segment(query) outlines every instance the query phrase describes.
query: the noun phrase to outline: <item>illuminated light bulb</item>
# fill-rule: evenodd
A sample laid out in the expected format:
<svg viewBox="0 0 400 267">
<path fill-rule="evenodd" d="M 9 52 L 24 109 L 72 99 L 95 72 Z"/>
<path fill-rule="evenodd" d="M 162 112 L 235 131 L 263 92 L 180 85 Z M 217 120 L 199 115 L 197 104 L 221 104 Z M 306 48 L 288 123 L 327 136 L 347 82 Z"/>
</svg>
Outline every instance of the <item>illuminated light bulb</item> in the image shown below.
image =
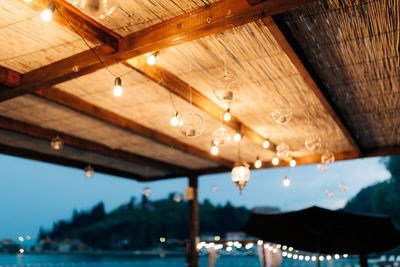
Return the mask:
<svg viewBox="0 0 400 267">
<path fill-rule="evenodd" d="M 232 251 L 232 247 L 228 246 L 226 249 L 226 251 L 231 252 Z"/>
<path fill-rule="evenodd" d="M 61 150 L 64 146 L 64 141 L 58 136 L 56 136 L 56 137 L 52 139 L 50 144 L 53 149 L 56 150 Z"/>
<path fill-rule="evenodd" d="M 161 244 L 162 243 L 166 242 L 166 238 L 162 237 L 160 239 Z"/>
<path fill-rule="evenodd" d="M 258 169 L 259 168 L 262 166 L 262 162 L 258 156 L 256 160 L 254 163 L 254 167 Z"/>
<path fill-rule="evenodd" d="M 324 259 L 324 256 L 320 255 L 322 256 L 319 256 L 319 261 L 322 261 L 320 262 L 324 261 L 325 257 Z"/>
<path fill-rule="evenodd" d="M 297 163 L 295 159 L 292 159 L 290 162 L 290 166 L 293 167 L 295 167 Z"/>
<path fill-rule="evenodd" d="M 235 134 L 233 140 L 234 138 L 234 142 L 240 142 L 241 140 L 241 134 L 239 133 L 237 133 Z"/>
<path fill-rule="evenodd" d="M 156 53 L 154 53 L 150 55 L 147 57 L 147 64 L 151 66 L 155 64 L 156 62 Z"/>
<path fill-rule="evenodd" d="M 220 240 L 220 236 L 215 236 L 214 239 L 215 241 L 219 241 Z"/>
<path fill-rule="evenodd" d="M 114 96 L 118 97 L 122 95 L 123 94 L 123 90 L 121 85 L 122 83 L 121 79 L 118 76 L 115 80 L 115 85 L 113 91 Z"/>
<path fill-rule="evenodd" d="M 282 247 L 283 250 L 286 250 L 287 248 L 286 244 L 285 246 L 284 244 Z"/>
<path fill-rule="evenodd" d="M 32 0 L 23 0 L 28 3 L 32 2 Z"/>
<path fill-rule="evenodd" d="M 317 257 L 316 256 L 312 256 L 311 259 L 312 261 L 316 261 Z"/>
<path fill-rule="evenodd" d="M 282 256 L 285 257 L 287 256 L 287 252 L 285 250 L 283 253 L 282 251 Z"/>
<path fill-rule="evenodd" d="M 265 140 L 263 143 L 263 148 L 267 149 L 267 147 L 268 149 L 270 145 L 270 141 L 269 140 Z"/>
<path fill-rule="evenodd" d="M 143 190 L 142 194 L 146 197 L 149 197 L 151 195 L 152 191 L 149 187 L 145 187 Z"/>
<path fill-rule="evenodd" d="M 230 121 L 231 119 L 230 109 L 229 107 L 225 113 L 224 113 L 223 117 L 224 121 Z"/>
<path fill-rule="evenodd" d="M 286 187 L 289 187 L 291 183 L 289 178 L 286 176 L 285 177 L 283 181 L 283 185 Z M 292 251 L 290 249 L 289 247 L 289 251 Z"/>
<path fill-rule="evenodd" d="M 272 164 L 276 166 L 277 165 L 279 164 L 279 158 L 275 156 L 272 158 Z"/>
<path fill-rule="evenodd" d="M 52 17 L 55 10 L 55 6 L 53 2 L 50 2 L 47 8 L 41 12 L 40 17 L 43 21 L 48 22 L 52 20 Z"/>
<path fill-rule="evenodd" d="M 339 254 L 335 254 L 334 257 L 336 260 L 340 258 L 340 255 Z"/>
<path fill-rule="evenodd" d="M 22 249 L 19 249 L 19 253 L 22 254 L 24 253 L 24 249 L 20 248 Z"/>
<path fill-rule="evenodd" d="M 288 253 L 287 256 L 288 258 L 292 258 L 292 253 Z"/>
<path fill-rule="evenodd" d="M 297 259 L 298 257 L 297 253 L 296 255 L 295 253 L 293 256 L 293 259 Z"/>
<path fill-rule="evenodd" d="M 293 247 L 289 247 L 288 249 L 289 251 L 293 251 Z"/>
<path fill-rule="evenodd" d="M 271 251 L 274 253 L 277 253 L 278 250 L 275 248 Z"/>
<path fill-rule="evenodd" d="M 332 258 L 330 255 L 327 255 L 326 258 L 326 260 L 330 261 Z"/>
<path fill-rule="evenodd" d="M 348 256 L 348 254 L 343 254 L 343 258 L 347 258 Z"/>
<path fill-rule="evenodd" d="M 261 245 L 259 246 L 263 245 L 263 241 L 262 240 L 258 240 L 257 243 L 257 245 Z"/>
<path fill-rule="evenodd" d="M 173 114 L 173 115 L 170 121 L 171 126 L 175 127 L 179 125 L 179 115 L 177 111 L 176 110 Z"/>
<path fill-rule="evenodd" d="M 95 172 L 91 165 L 89 164 L 86 168 L 85 166 L 84 172 L 84 176 L 87 178 L 92 178 Z"/>
<path fill-rule="evenodd" d="M 299 255 L 299 259 L 301 262 L 304 258 L 304 256 L 303 255 Z"/>
<path fill-rule="evenodd" d="M 182 198 L 181 194 L 177 192 L 176 194 L 175 192 L 174 198 L 173 196 L 174 201 L 178 203 L 181 202 Z"/>
<path fill-rule="evenodd" d="M 276 247 L 276 248 L 280 249 L 281 248 L 281 244 L 277 244 Z"/>
<path fill-rule="evenodd" d="M 211 154 L 214 155 L 218 155 L 219 153 L 219 148 L 212 142 L 211 150 Z"/>
<path fill-rule="evenodd" d="M 231 245 L 232 247 L 234 243 L 231 241 L 230 241 L 226 244 L 231 247 Z"/>
<path fill-rule="evenodd" d="M 304 259 L 307 261 L 311 260 L 310 259 L 310 256 L 306 255 Z"/>
</svg>

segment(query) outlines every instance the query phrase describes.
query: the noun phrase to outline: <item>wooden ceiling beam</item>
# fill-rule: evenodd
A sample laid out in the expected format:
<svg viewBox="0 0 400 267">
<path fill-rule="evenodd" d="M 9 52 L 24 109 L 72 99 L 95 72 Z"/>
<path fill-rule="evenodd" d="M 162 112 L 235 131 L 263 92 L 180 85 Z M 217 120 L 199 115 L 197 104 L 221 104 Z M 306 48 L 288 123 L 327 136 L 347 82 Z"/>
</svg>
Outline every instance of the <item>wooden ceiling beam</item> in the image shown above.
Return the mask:
<svg viewBox="0 0 400 267">
<path fill-rule="evenodd" d="M 9 69 L 5 67 L 0 66 L 0 103 L 2 102 L 20 95 L 18 90 L 16 90 L 16 87 L 19 87 L 21 84 L 22 75 L 19 73 Z"/>
<path fill-rule="evenodd" d="M 86 15 L 74 6 L 63 0 L 35 0 L 27 3 L 25 0 L 19 0 L 20 2 L 29 6 L 33 9 L 40 12 L 48 7 L 49 3 L 53 2 L 57 10 L 53 14 L 52 20 L 63 26 L 68 28 L 74 32 L 78 32 L 85 39 L 97 45 L 103 45 L 102 48 L 105 52 L 110 53 L 118 52 L 120 35 L 119 35 L 105 27 L 90 17 Z"/>
<path fill-rule="evenodd" d="M 313 0 L 271 0 L 255 5 L 251 5 L 245 0 L 222 0 L 216 2 L 149 27 L 124 37 L 119 40 L 119 51 L 111 55 L 105 52 L 104 45 L 93 48 L 94 51 L 88 50 L 29 72 L 24 75 L 22 86 L 18 87 L 19 94 L 26 92 L 33 92 L 36 90 L 51 87 L 55 85 L 93 72 L 114 64 L 120 63 L 137 56 L 193 40 L 229 29 L 233 27 L 245 24 L 265 16 L 277 14 L 296 8 Z M 100 63 L 93 53 L 93 51 L 100 57 L 105 64 Z M 62 1 L 58 0 L 57 3 Z"/>
<path fill-rule="evenodd" d="M 263 23 L 269 30 L 295 67 L 305 82 L 321 103 L 327 113 L 328 113 L 339 128 L 354 150 L 358 154 L 362 156 L 363 152 L 353 133 L 350 130 L 346 123 L 345 118 L 341 114 L 330 96 L 328 91 L 305 55 L 300 46 L 295 39 L 290 30 L 280 15 L 271 17 L 271 16 L 263 18 Z"/>
<path fill-rule="evenodd" d="M 177 149 L 190 154 L 215 162 L 228 166 L 232 166 L 234 162 L 222 158 L 218 156 L 213 156 L 207 151 L 202 150 L 192 145 L 183 142 L 179 140 L 157 131 L 141 125 L 118 114 L 95 105 L 73 95 L 55 88 L 49 88 L 36 91 L 34 95 L 41 97 L 49 101 L 54 102 L 71 109 L 108 123 L 112 125 L 117 126 L 134 134 L 142 136 L 151 140 L 167 146 L 173 149 Z"/>
<path fill-rule="evenodd" d="M 176 165 L 128 152 L 118 149 L 112 149 L 102 144 L 87 140 L 49 129 L 44 128 L 24 122 L 1 116 L 0 117 L 0 129 L 14 132 L 32 137 L 50 141 L 55 137 L 58 136 L 63 139 L 65 145 L 71 146 L 79 149 L 96 153 L 109 157 L 117 158 L 123 160 L 151 167 L 185 175 L 189 175 L 192 171 L 189 169 Z"/>
<path fill-rule="evenodd" d="M 222 108 L 197 90 L 176 76 L 162 68 L 156 65 L 150 66 L 147 64 L 141 64 L 146 61 L 144 58 L 136 57 L 136 58 L 129 60 L 125 63 L 127 66 L 135 69 L 146 77 L 155 82 L 179 97 L 189 102 L 190 100 L 190 88 L 192 91 L 192 101 L 193 105 L 217 120 L 220 120 L 222 114 L 223 114 L 227 111 Z M 260 134 L 248 127 L 238 119 L 238 118 L 231 114 L 231 120 L 223 123 L 230 127 L 243 136 L 245 136 L 255 144 L 262 146 L 266 138 Z M 276 145 L 270 141 L 270 145 L 269 149 L 275 152 Z"/>
</svg>

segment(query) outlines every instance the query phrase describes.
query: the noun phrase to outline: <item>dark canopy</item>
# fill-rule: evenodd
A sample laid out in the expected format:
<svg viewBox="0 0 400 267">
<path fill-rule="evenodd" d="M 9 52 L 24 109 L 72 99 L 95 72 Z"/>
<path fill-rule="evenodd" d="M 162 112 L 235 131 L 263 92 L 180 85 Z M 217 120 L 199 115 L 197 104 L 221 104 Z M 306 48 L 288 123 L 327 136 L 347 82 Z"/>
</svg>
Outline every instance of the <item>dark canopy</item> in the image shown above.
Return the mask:
<svg viewBox="0 0 400 267">
<path fill-rule="evenodd" d="M 299 250 L 329 254 L 364 254 L 382 252 L 393 248 L 400 244 L 400 233 L 393 225 L 390 218 L 381 216 L 371 216 L 356 214 L 340 211 L 334 211 L 321 208 L 315 206 L 302 210 L 293 212 L 270 214 L 262 214 L 252 213 L 243 230 L 248 234 L 260 238 L 267 241 L 287 245 Z"/>
</svg>

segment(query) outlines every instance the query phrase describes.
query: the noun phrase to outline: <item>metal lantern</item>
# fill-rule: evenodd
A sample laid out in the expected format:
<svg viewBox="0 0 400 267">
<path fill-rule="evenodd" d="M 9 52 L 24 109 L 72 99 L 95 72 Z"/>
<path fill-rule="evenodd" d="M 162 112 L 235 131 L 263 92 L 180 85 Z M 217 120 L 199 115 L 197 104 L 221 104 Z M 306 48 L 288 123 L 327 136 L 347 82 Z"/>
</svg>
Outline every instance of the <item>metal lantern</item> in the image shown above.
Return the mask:
<svg viewBox="0 0 400 267">
<path fill-rule="evenodd" d="M 333 153 L 331 151 L 327 150 L 322 154 L 321 159 L 321 164 L 326 165 L 334 162 L 335 161 L 335 157 Z"/>
<path fill-rule="evenodd" d="M 290 155 L 290 149 L 289 145 L 288 145 L 284 143 L 281 144 L 276 147 L 277 152 L 277 156 L 284 159 L 288 158 Z"/>
<path fill-rule="evenodd" d="M 313 134 L 308 137 L 307 138 L 305 142 L 305 147 L 310 151 L 317 151 L 321 149 L 322 145 L 321 138 L 317 135 Z"/>
<path fill-rule="evenodd" d="M 143 190 L 142 194 L 146 197 L 149 197 L 151 195 L 152 191 L 149 187 L 146 186 Z"/>
<path fill-rule="evenodd" d="M 240 89 L 237 81 L 233 74 L 227 71 L 225 71 L 223 75 L 214 82 L 214 86 L 213 90 L 214 94 L 218 100 L 225 102 L 231 102 L 238 98 Z"/>
<path fill-rule="evenodd" d="M 241 162 L 235 164 L 232 170 L 232 180 L 236 185 L 239 188 L 240 192 L 241 193 L 246 184 L 249 180 L 250 176 L 250 165 L 246 162 Z"/>
<path fill-rule="evenodd" d="M 192 112 L 188 112 L 183 115 L 179 123 L 179 129 L 182 134 L 186 137 L 191 138 L 195 138 L 201 135 L 204 129 L 204 124 L 203 120 L 200 115 L 196 114 Z"/>
<path fill-rule="evenodd" d="M 212 132 L 212 140 L 215 145 L 219 146 L 224 145 L 230 142 L 231 138 L 231 137 L 227 129 L 223 127 L 221 127 Z"/>
<path fill-rule="evenodd" d="M 85 166 L 84 173 L 85 177 L 88 178 L 92 178 L 95 172 L 95 171 L 91 165 L 89 164 L 86 168 Z"/>
<path fill-rule="evenodd" d="M 56 150 L 61 150 L 64 146 L 64 141 L 58 136 L 54 138 L 53 138 L 50 144 L 53 149 Z"/>
<path fill-rule="evenodd" d="M 292 109 L 290 105 L 285 99 L 281 99 L 279 103 L 274 108 L 272 112 L 272 117 L 275 122 L 279 124 L 286 124 L 291 120 L 293 113 Z"/>
</svg>

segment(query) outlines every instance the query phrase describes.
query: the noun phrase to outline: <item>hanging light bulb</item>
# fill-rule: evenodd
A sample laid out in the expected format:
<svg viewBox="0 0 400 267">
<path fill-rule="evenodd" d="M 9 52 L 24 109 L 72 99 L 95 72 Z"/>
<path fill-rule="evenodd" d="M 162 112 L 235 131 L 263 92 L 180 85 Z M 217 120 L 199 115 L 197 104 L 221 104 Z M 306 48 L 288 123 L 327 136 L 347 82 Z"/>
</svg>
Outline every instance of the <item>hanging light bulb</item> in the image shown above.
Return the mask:
<svg viewBox="0 0 400 267">
<path fill-rule="evenodd" d="M 226 102 L 231 102 L 238 98 L 239 94 L 239 87 L 237 82 L 236 79 L 233 74 L 228 71 L 225 71 L 222 77 L 219 78 L 215 81 L 213 90 L 214 94 L 218 100 Z"/>
<path fill-rule="evenodd" d="M 149 197 L 151 195 L 152 191 L 149 187 L 146 186 L 143 190 L 142 194 L 146 197 Z"/>
<path fill-rule="evenodd" d="M 121 85 L 122 83 L 120 76 L 119 78 L 118 76 L 115 80 L 115 85 L 113 91 L 114 96 L 118 97 L 122 95 L 123 94 L 123 90 Z"/>
<path fill-rule="evenodd" d="M 204 129 L 204 124 L 203 120 L 200 115 L 196 114 L 192 112 L 188 112 L 183 115 L 179 123 L 179 129 L 184 136 L 188 138 L 194 138 L 199 137 L 202 133 Z"/>
<path fill-rule="evenodd" d="M 179 125 L 179 114 L 176 110 L 173 114 L 173 115 L 170 121 L 171 126 L 175 127 Z"/>
<path fill-rule="evenodd" d="M 230 142 L 231 137 L 227 129 L 223 127 L 221 127 L 213 131 L 212 136 L 212 140 L 215 145 L 219 146 L 224 145 Z"/>
<path fill-rule="evenodd" d="M 84 173 L 85 177 L 88 178 L 92 178 L 95 172 L 92 166 L 89 164 L 86 168 L 85 166 Z"/>
<path fill-rule="evenodd" d="M 283 184 L 285 187 L 289 187 L 291 183 L 290 179 L 286 176 L 285 176 L 283 180 Z"/>
<path fill-rule="evenodd" d="M 305 142 L 305 147 L 310 151 L 319 151 L 317 150 L 321 149 L 322 145 L 321 138 L 317 135 L 313 134 L 307 138 Z"/>
<path fill-rule="evenodd" d="M 331 151 L 327 150 L 323 153 L 325 154 L 322 154 L 321 159 L 321 164 L 322 164 L 326 165 L 334 162 L 335 161 L 335 157 L 333 153 Z"/>
<path fill-rule="evenodd" d="M 263 143 L 263 148 L 267 149 L 268 147 L 269 149 L 270 143 L 270 142 L 267 138 Z"/>
<path fill-rule="evenodd" d="M 258 156 L 256 160 L 254 163 L 254 167 L 258 169 L 259 168 L 262 166 L 262 162 Z"/>
<path fill-rule="evenodd" d="M 234 142 L 240 142 L 241 140 L 241 134 L 239 133 L 237 133 L 235 134 L 233 140 L 234 138 Z"/>
<path fill-rule="evenodd" d="M 279 158 L 276 156 L 275 155 L 272 159 L 272 164 L 276 166 L 277 165 L 279 164 Z"/>
<path fill-rule="evenodd" d="M 295 159 L 291 159 L 293 160 L 290 160 L 290 165 L 291 167 L 295 167 L 297 163 Z"/>
<path fill-rule="evenodd" d="M 147 58 L 147 64 L 151 66 L 154 65 L 155 65 L 156 61 L 157 53 L 154 53 L 150 54 Z"/>
<path fill-rule="evenodd" d="M 290 148 L 287 144 L 283 143 L 279 145 L 278 145 L 276 149 L 277 149 L 277 156 L 281 158 L 285 158 L 284 159 L 289 157 L 290 155 Z"/>
<path fill-rule="evenodd" d="M 32 0 L 23 0 L 28 3 L 32 2 Z"/>
<path fill-rule="evenodd" d="M 224 121 L 230 121 L 231 119 L 230 108 L 228 108 L 226 112 L 225 112 L 223 117 Z"/>
<path fill-rule="evenodd" d="M 43 21 L 48 22 L 52 20 L 52 17 L 55 10 L 55 6 L 53 2 L 51 1 L 50 0 L 48 7 L 44 10 L 41 12 L 40 17 Z"/>
<path fill-rule="evenodd" d="M 53 149 L 56 150 L 61 150 L 64 146 L 64 141 L 58 136 L 56 136 L 56 137 L 52 139 L 50 144 Z"/>
<path fill-rule="evenodd" d="M 212 143 L 211 150 L 211 154 L 214 155 L 218 155 L 219 151 L 219 149 L 217 145 L 213 142 Z"/>
<path fill-rule="evenodd" d="M 236 185 L 239 188 L 240 192 L 241 193 L 246 184 L 249 180 L 250 176 L 250 172 L 249 167 L 251 166 L 247 163 L 245 162 L 241 162 L 235 164 L 232 170 L 232 180 Z"/>
<path fill-rule="evenodd" d="M 290 105 L 285 99 L 281 99 L 279 103 L 274 108 L 272 112 L 272 117 L 275 122 L 279 124 L 286 124 L 291 120 L 293 113 L 292 109 Z"/>
<path fill-rule="evenodd" d="M 174 195 L 173 200 L 174 198 L 174 201 L 178 203 L 181 202 L 182 198 L 181 194 L 178 192 L 177 191 Z"/>
</svg>

